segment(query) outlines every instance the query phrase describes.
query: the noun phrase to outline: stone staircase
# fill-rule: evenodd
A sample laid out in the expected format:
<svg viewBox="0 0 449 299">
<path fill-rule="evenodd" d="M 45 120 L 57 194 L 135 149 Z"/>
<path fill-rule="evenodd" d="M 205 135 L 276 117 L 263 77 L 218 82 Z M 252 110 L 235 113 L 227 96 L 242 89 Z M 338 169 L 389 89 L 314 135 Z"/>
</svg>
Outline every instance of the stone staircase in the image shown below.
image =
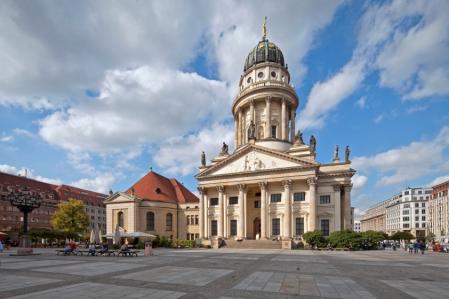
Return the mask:
<svg viewBox="0 0 449 299">
<path fill-rule="evenodd" d="M 251 240 L 247 239 L 245 240 L 240 241 L 232 240 L 224 240 L 224 244 L 223 248 L 229 248 L 250 249 L 282 249 L 282 242 L 280 241 L 264 240 Z"/>
</svg>

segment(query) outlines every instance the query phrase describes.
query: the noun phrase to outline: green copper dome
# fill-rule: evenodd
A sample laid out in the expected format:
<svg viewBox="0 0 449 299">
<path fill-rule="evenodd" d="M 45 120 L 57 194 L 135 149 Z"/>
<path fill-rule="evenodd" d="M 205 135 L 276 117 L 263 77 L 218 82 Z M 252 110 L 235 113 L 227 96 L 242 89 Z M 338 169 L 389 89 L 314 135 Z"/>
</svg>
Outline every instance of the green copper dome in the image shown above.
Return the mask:
<svg viewBox="0 0 449 299">
<path fill-rule="evenodd" d="M 283 54 L 279 47 L 278 47 L 273 43 L 264 38 L 263 40 L 259 42 L 257 46 L 251 50 L 247 57 L 245 62 L 244 71 L 245 71 L 252 67 L 252 66 L 260 63 L 269 62 L 277 63 L 284 67 L 285 67 Z"/>
</svg>

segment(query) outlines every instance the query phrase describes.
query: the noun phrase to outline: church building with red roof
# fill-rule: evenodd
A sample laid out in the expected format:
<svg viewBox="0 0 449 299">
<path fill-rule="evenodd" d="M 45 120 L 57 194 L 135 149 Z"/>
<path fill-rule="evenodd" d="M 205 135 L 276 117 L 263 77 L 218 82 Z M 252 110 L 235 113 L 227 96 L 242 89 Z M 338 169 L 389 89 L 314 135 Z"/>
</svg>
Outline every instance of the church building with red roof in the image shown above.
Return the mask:
<svg viewBox="0 0 449 299">
<path fill-rule="evenodd" d="M 105 202 L 106 208 L 107 222 L 106 229 L 108 235 L 113 235 L 117 227 L 122 231 L 128 234 L 137 233 L 145 233 L 155 235 L 164 236 L 168 238 L 193 240 L 199 237 L 199 199 L 181 183 L 175 179 L 165 177 L 153 171 L 150 171 L 124 192 L 111 193 Z"/>
</svg>

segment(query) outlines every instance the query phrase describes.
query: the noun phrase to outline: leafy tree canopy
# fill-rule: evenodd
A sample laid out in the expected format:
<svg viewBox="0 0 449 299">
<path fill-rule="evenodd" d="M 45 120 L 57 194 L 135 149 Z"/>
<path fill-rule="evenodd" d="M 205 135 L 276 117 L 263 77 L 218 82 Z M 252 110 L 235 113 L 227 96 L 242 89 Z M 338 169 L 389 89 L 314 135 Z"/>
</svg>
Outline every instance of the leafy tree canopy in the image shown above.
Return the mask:
<svg viewBox="0 0 449 299">
<path fill-rule="evenodd" d="M 394 240 L 410 240 L 415 238 L 415 236 L 409 232 L 397 232 L 391 236 L 391 239 Z"/>
<path fill-rule="evenodd" d="M 68 202 L 60 203 L 57 210 L 52 218 L 52 223 L 54 228 L 68 233 L 74 233 L 79 234 L 85 231 L 89 224 L 89 219 L 85 209 L 84 203 L 82 201 L 70 198 Z"/>
</svg>

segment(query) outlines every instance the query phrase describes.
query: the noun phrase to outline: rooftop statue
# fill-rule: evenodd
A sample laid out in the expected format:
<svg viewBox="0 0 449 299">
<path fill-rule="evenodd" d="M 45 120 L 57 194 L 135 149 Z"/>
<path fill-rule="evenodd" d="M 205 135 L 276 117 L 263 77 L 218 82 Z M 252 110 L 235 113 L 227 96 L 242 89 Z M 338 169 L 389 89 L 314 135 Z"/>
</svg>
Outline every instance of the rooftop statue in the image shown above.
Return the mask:
<svg viewBox="0 0 449 299">
<path fill-rule="evenodd" d="M 310 150 L 312 154 L 315 154 L 316 152 L 316 137 L 315 139 L 314 135 L 311 135 L 309 143 L 310 147 Z"/>
<path fill-rule="evenodd" d="M 256 128 L 254 123 L 252 119 L 248 129 L 248 139 L 255 139 Z"/>
<path fill-rule="evenodd" d="M 303 138 L 303 134 L 299 129 L 295 136 L 295 141 L 294 143 L 298 145 L 303 145 L 304 143 Z"/>
<path fill-rule="evenodd" d="M 333 160 L 335 161 L 339 161 L 339 147 L 337 144 L 335 147 L 334 156 Z"/>
<path fill-rule="evenodd" d="M 350 149 L 348 144 L 345 149 L 345 162 L 349 163 L 350 161 L 349 156 L 350 158 Z"/>
<path fill-rule="evenodd" d="M 225 155 L 229 154 L 228 151 L 228 145 L 224 142 L 223 141 L 222 149 L 220 155 Z"/>
<path fill-rule="evenodd" d="M 201 165 L 202 167 L 206 167 L 206 156 L 204 151 L 202 151 L 201 158 Z"/>
</svg>

